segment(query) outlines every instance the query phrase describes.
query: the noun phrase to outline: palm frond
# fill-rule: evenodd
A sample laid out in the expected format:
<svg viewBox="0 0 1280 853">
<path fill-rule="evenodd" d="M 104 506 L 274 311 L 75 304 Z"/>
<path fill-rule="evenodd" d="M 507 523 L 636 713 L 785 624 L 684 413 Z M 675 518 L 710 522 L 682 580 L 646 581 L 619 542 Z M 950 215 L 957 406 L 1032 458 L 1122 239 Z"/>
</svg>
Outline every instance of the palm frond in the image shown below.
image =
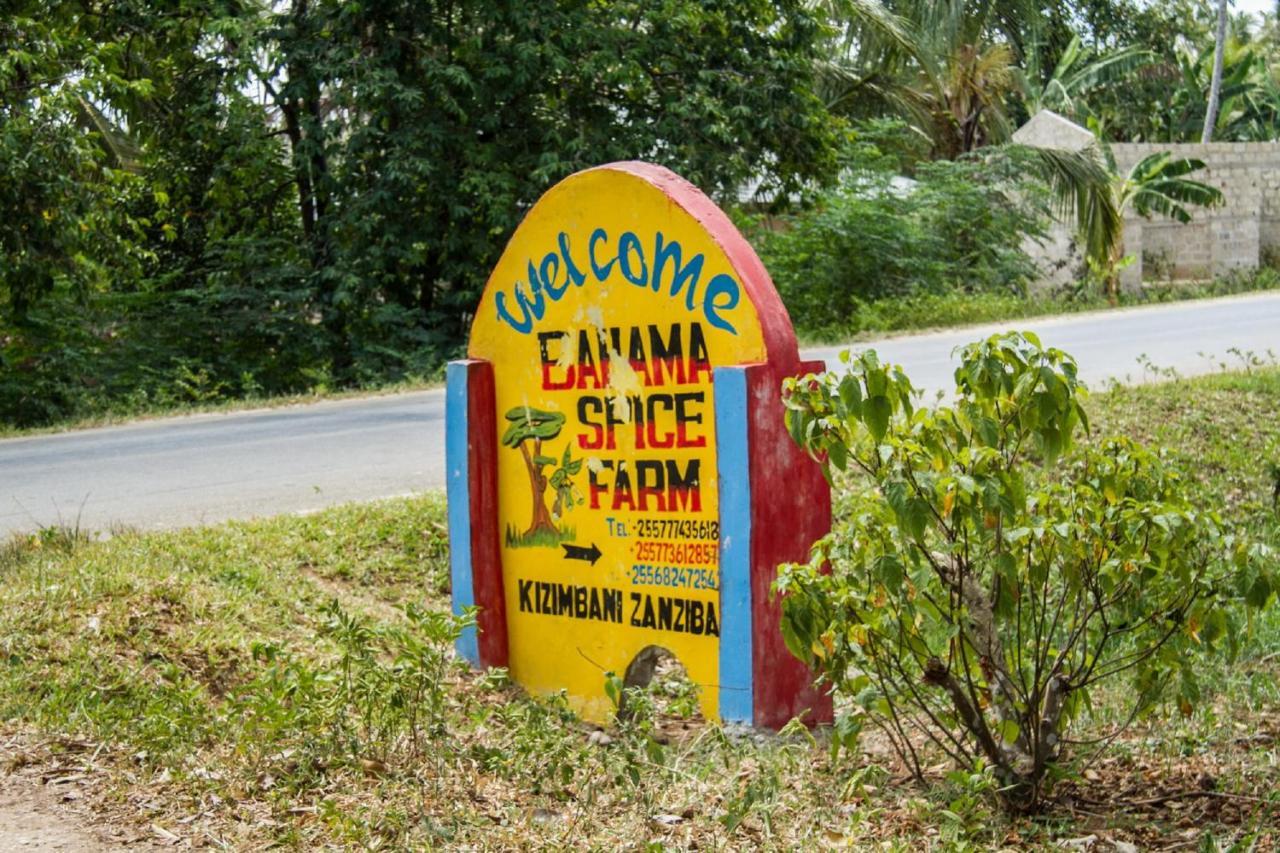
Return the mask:
<svg viewBox="0 0 1280 853">
<path fill-rule="evenodd" d="M 96 133 L 113 166 L 122 170 L 138 173 L 141 169 L 142 151 L 140 147 L 127 132 L 116 125 L 91 102 L 82 97 L 76 97 L 77 119 L 78 124 L 86 130 Z"/>
<path fill-rule="evenodd" d="M 1151 63 L 1157 57 L 1151 51 L 1134 47 L 1130 47 L 1100 58 L 1071 73 L 1063 75 L 1063 86 L 1074 95 L 1082 94 L 1101 85 L 1105 85 L 1121 79 L 1135 70 Z"/>
<path fill-rule="evenodd" d="M 833 21 L 859 25 L 893 46 L 899 51 L 919 61 L 918 41 L 912 32 L 909 22 L 890 11 L 878 0 L 822 0 L 817 5 Z"/>
<path fill-rule="evenodd" d="M 1123 228 L 1121 213 L 1114 194 L 1112 173 L 1108 170 L 1099 150 L 1095 146 L 1079 151 L 1012 144 L 1001 147 L 1026 162 L 1029 168 L 1048 184 L 1053 195 L 1060 219 L 1075 222 L 1078 241 L 1085 256 L 1099 263 L 1106 263 L 1119 241 Z"/>
</svg>

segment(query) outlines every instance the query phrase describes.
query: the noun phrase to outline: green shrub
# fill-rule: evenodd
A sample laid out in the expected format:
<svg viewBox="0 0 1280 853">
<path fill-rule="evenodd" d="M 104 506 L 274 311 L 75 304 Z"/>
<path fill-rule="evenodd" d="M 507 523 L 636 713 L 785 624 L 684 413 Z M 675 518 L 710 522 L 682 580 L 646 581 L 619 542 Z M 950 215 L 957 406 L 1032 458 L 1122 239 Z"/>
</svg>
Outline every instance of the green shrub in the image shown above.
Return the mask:
<svg viewBox="0 0 1280 853">
<path fill-rule="evenodd" d="M 242 285 L 162 294 L 98 295 L 85 299 L 60 294 L 29 310 L 21 324 L 0 324 L 0 423 L 24 428 L 106 413 L 127 414 L 242 397 L 305 392 L 315 386 L 324 364 L 317 327 L 306 319 L 308 309 L 300 294 L 285 287 L 254 286 L 254 277 L 247 271 Z"/>
<path fill-rule="evenodd" d="M 822 461 L 825 470 L 857 472 L 852 495 L 830 535 L 816 543 L 810 565 L 784 567 L 777 585 L 784 597 L 783 630 L 792 651 L 819 668 L 835 690 L 881 726 L 916 776 L 921 776 L 920 735 L 924 735 L 966 771 L 992 768 L 1006 804 L 1019 811 L 1037 808 L 1051 770 L 1064 759 L 1068 726 L 1087 706 L 1097 685 L 1127 676 L 1132 682 L 1129 720 L 1173 689 L 1187 714 L 1199 699 L 1194 652 L 1237 642 L 1235 601 L 1264 606 L 1277 586 L 1264 546 L 1249 546 L 1226 531 L 1218 516 L 1192 507 L 1191 490 L 1157 455 L 1121 437 L 1091 442 L 1068 455 L 1075 432 L 1087 424 L 1074 360 L 1028 336 L 1009 334 L 967 346 L 957 373 L 958 401 L 952 406 L 914 410 L 912 385 L 900 369 L 881 365 L 872 351 L 853 359 L 848 373 L 790 379 L 784 389 L 791 435 Z"/>
<path fill-rule="evenodd" d="M 1044 236 L 1047 221 L 1042 206 L 1042 189 L 1018 176 L 1016 166 L 1010 158 L 974 159 L 916 164 L 910 178 L 901 158 L 886 155 L 878 144 L 867 142 L 854 146 L 845 162 L 839 187 L 821 196 L 811 210 L 781 219 L 775 230 L 755 229 L 756 244 L 798 328 L 821 334 L 847 331 L 864 303 L 886 297 L 907 297 L 925 294 L 984 293 L 1023 294 L 1037 269 L 1023 248 L 1027 240 Z"/>
</svg>

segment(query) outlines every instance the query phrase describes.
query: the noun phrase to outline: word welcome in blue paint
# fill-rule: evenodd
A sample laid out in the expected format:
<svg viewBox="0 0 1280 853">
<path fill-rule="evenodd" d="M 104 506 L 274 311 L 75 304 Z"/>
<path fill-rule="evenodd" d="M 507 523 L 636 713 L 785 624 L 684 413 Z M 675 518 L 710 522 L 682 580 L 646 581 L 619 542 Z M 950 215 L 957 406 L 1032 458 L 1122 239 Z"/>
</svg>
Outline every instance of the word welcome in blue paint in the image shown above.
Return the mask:
<svg viewBox="0 0 1280 853">
<path fill-rule="evenodd" d="M 736 334 L 736 327 L 721 315 L 735 308 L 741 300 L 741 285 L 734 277 L 723 273 L 713 276 L 700 291 L 705 255 L 697 252 L 685 262 L 681 244 L 674 240 L 668 241 L 662 232 L 656 232 L 652 247 L 646 246 L 633 231 L 624 231 L 612 248 L 606 229 L 596 228 L 589 237 L 587 251 L 588 266 L 596 284 L 606 282 L 616 266 L 621 277 L 636 287 L 647 288 L 675 300 L 682 297 L 688 311 L 700 310 L 708 325 Z M 563 231 L 558 234 L 558 251 L 548 252 L 536 268 L 532 259 L 528 263 L 528 283 L 516 282 L 512 288 L 515 312 L 508 307 L 508 292 L 499 289 L 495 297 L 498 318 L 520 334 L 529 334 L 545 314 L 547 301 L 560 301 L 570 286 L 583 287 L 589 278 L 571 254 L 568 235 Z"/>
</svg>

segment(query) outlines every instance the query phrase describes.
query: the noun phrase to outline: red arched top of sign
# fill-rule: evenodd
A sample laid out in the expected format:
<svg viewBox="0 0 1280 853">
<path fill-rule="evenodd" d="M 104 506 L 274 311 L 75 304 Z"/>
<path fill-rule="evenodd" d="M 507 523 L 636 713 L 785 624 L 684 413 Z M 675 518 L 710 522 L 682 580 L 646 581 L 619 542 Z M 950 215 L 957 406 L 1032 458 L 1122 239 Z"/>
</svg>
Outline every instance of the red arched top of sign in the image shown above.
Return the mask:
<svg viewBox="0 0 1280 853">
<path fill-rule="evenodd" d="M 631 174 L 644 180 L 662 192 L 694 218 L 722 249 L 740 278 L 747 296 L 758 315 L 768 360 L 785 371 L 799 362 L 798 346 L 792 323 L 767 271 L 755 251 L 722 210 L 697 187 L 665 167 L 640 161 L 620 161 L 599 166 L 584 171 L 609 170 Z"/>
</svg>

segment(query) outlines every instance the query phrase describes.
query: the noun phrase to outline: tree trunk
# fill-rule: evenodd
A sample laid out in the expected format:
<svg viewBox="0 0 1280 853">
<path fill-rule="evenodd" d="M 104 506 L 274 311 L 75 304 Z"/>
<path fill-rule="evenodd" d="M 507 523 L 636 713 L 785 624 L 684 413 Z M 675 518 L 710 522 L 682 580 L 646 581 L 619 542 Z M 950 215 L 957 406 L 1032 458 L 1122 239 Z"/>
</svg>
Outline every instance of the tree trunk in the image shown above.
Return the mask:
<svg viewBox="0 0 1280 853">
<path fill-rule="evenodd" d="M 1215 45 L 1214 62 L 1207 107 L 1201 142 L 1206 144 L 1211 141 L 1218 113 L 1224 58 L 1227 18 L 1227 0 L 1219 0 Z"/>
<path fill-rule="evenodd" d="M 321 81 L 318 70 L 298 55 L 316 37 L 311 31 L 308 0 L 293 0 L 289 15 L 291 28 L 288 41 L 282 44 L 288 57 L 285 64 L 289 83 L 278 93 L 265 81 L 284 118 L 285 130 L 291 149 L 291 163 L 297 188 L 300 218 L 308 249 L 314 289 L 327 337 L 333 375 L 341 381 L 349 377 L 354 362 L 345 311 L 337 303 L 337 277 L 332 274 L 333 256 L 331 241 L 330 203 L 331 181 L 327 157 Z"/>
<path fill-rule="evenodd" d="M 532 504 L 531 525 L 523 535 L 531 536 L 539 532 L 558 533 L 544 498 L 545 490 L 548 484 L 547 478 L 542 474 L 540 468 L 533 460 L 533 456 L 540 455 L 541 441 L 535 443 L 535 452 L 531 455 L 525 443 L 521 442 L 519 446 L 530 477 Z"/>
</svg>

